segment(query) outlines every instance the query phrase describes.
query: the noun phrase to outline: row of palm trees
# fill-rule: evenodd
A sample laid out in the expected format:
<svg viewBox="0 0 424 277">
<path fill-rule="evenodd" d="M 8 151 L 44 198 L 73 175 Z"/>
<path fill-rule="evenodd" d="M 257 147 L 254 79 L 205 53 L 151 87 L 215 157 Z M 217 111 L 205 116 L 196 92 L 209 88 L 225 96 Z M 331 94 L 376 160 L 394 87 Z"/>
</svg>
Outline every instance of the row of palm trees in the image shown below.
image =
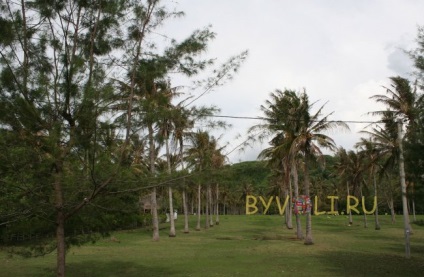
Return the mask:
<svg viewBox="0 0 424 277">
<path fill-rule="evenodd" d="M 131 117 L 132 134 L 136 133 L 141 134 L 136 136 L 127 136 L 128 145 L 126 150 L 130 164 L 136 174 L 154 176 L 166 174 L 170 176 L 177 172 L 201 172 L 206 170 L 223 166 L 225 158 L 221 152 L 223 148 L 219 148 L 217 140 L 206 131 L 194 128 L 200 121 L 208 123 L 206 118 L 218 111 L 215 107 L 187 107 L 184 100 L 174 105 L 175 100 L 179 95 L 178 88 L 171 88 L 169 81 L 165 79 L 165 71 L 158 74 L 151 74 L 140 75 L 140 83 L 136 88 L 131 115 L 125 114 Z M 157 196 L 157 186 L 152 186 L 151 197 L 153 225 L 153 240 L 159 240 L 159 226 Z M 176 237 L 174 218 L 173 195 L 173 185 L 168 185 L 168 199 L 170 219 L 170 226 L 169 237 Z M 181 181 L 183 206 L 185 223 L 184 231 L 188 232 L 187 184 L 184 177 Z M 201 190 L 202 184 L 198 182 L 198 224 L 196 229 L 200 229 Z M 211 191 L 208 183 L 206 208 L 209 209 Z"/>
<path fill-rule="evenodd" d="M 269 142 L 270 147 L 265 149 L 260 153 L 260 157 L 266 160 L 269 166 L 273 171 L 282 192 L 297 200 L 300 196 L 299 175 L 297 171 L 301 170 L 303 182 L 302 193 L 310 196 L 310 176 L 309 171 L 312 165 L 323 165 L 324 159 L 322 152 L 323 148 L 335 151 L 336 162 L 333 170 L 337 173 L 339 182 L 346 185 L 339 186 L 338 190 L 345 190 L 346 195 L 363 196 L 363 189 L 371 190 L 365 184 L 372 184 L 372 190 L 375 197 L 380 193 L 384 194 L 391 211 L 392 221 L 395 221 L 394 200 L 394 194 L 401 188 L 398 184 L 391 182 L 399 173 L 399 139 L 397 125 L 399 116 L 407 122 L 405 140 L 409 144 L 423 143 L 417 139 L 413 140 L 415 134 L 422 129 L 423 109 L 423 96 L 417 92 L 417 85 L 411 85 L 409 81 L 401 77 L 391 77 L 391 87 L 386 87 L 386 95 L 376 95 L 371 98 L 384 105 L 386 109 L 369 113 L 381 117 L 379 121 L 369 126 L 361 133 L 365 136 L 355 145 L 355 150 L 346 150 L 342 148 L 337 148 L 333 139 L 322 133 L 335 128 L 349 128 L 344 122 L 329 120 L 330 114 L 322 116 L 323 105 L 312 114 L 313 103 L 311 104 L 305 91 L 299 92 L 288 90 L 276 90 L 261 108 L 264 115 L 263 123 L 253 126 L 249 131 L 253 133 L 261 130 L 260 140 L 271 137 Z M 311 228 L 311 213 L 306 213 L 306 235 L 304 239 L 305 244 L 313 244 Z M 297 238 L 303 238 L 299 214 L 296 214 L 296 230 Z M 291 211 L 287 210 L 286 223 L 287 227 L 291 229 Z M 375 230 L 380 229 L 377 206 L 375 213 Z M 352 216 L 350 212 L 348 224 L 352 224 Z M 366 215 L 364 212 L 364 226 L 367 227 Z M 414 186 L 412 178 L 408 185 Z"/>
</svg>

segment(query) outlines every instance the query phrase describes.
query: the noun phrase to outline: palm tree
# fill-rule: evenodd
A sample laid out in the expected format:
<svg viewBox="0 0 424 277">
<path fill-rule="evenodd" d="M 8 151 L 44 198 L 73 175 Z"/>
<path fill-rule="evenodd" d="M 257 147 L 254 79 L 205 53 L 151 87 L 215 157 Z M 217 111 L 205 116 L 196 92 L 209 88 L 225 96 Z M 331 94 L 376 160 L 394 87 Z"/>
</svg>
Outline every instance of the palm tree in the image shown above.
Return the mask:
<svg viewBox="0 0 424 277">
<path fill-rule="evenodd" d="M 415 144 L 419 141 L 414 141 L 416 138 L 415 134 L 420 127 L 419 121 L 421 96 L 418 96 L 417 91 L 417 83 L 412 88 L 408 80 L 398 76 L 389 78 L 392 80 L 391 88 L 386 88 L 386 92 L 389 96 L 383 95 L 376 95 L 372 97 L 375 100 L 384 104 L 389 109 L 386 111 L 381 111 L 373 112 L 373 114 L 378 114 L 382 115 L 389 112 L 398 120 L 408 119 L 408 123 L 406 127 L 406 138 L 409 139 L 411 144 Z M 403 156 L 403 151 L 399 151 L 399 174 L 401 177 L 401 187 L 404 187 L 405 179 L 404 181 Z M 409 213 L 405 203 L 407 202 L 406 187 L 405 189 L 405 195 L 402 195 L 403 201 L 403 205 L 404 217 L 408 223 L 410 232 L 412 232 L 409 222 Z M 399 149 L 402 149 L 402 139 L 400 139 L 401 135 L 399 134 L 399 140 L 398 145 Z M 401 127 L 398 132 L 401 133 Z"/>
<path fill-rule="evenodd" d="M 336 128 L 343 127 L 348 129 L 348 126 L 344 122 L 336 121 L 329 121 L 328 118 L 331 114 L 321 117 L 322 110 L 325 105 L 321 106 L 315 114 L 310 115 L 310 111 L 314 104 L 309 104 L 309 100 L 305 91 L 300 96 L 300 101 L 306 108 L 305 112 L 298 119 L 301 125 L 299 134 L 294 139 L 290 148 L 290 153 L 293 157 L 299 154 L 303 156 L 304 170 L 304 192 L 308 197 L 310 193 L 309 169 L 310 163 L 313 161 L 324 162 L 323 156 L 321 148 L 327 148 L 335 151 L 336 147 L 334 140 L 330 137 L 322 133 Z M 307 245 L 313 244 L 312 231 L 312 225 L 311 214 L 310 212 L 306 214 L 306 234 L 304 243 Z"/>
<path fill-rule="evenodd" d="M 271 100 L 266 100 L 265 105 L 261 105 L 261 110 L 264 114 L 264 119 L 265 123 L 254 126 L 250 128 L 249 132 L 263 131 L 258 139 L 262 140 L 267 137 L 274 136 L 270 142 L 271 147 L 263 150 L 259 155 L 260 158 L 268 159 L 268 165 L 275 168 L 282 175 L 284 182 L 281 189 L 288 188 L 290 191 L 291 177 L 293 177 L 294 194 L 295 200 L 299 196 L 297 172 L 295 158 L 296 160 L 296 154 L 291 153 L 290 149 L 301 127 L 301 123 L 298 119 L 307 109 L 295 91 L 287 90 L 284 91 L 278 90 L 270 94 Z M 300 216 L 296 213 L 296 234 L 299 239 L 303 238 L 300 221 Z M 291 222 L 286 220 L 288 229 L 292 226 Z"/>
<path fill-rule="evenodd" d="M 380 153 L 371 140 L 363 139 L 362 137 L 360 142 L 355 145 L 361 149 L 361 154 L 364 158 L 365 164 L 364 166 L 369 169 L 370 173 L 370 177 L 373 182 L 374 192 L 374 196 L 377 197 L 378 193 L 376 178 L 377 173 L 380 167 L 380 162 L 382 157 Z M 375 230 L 380 230 L 380 226 L 378 218 L 378 202 L 375 211 Z"/>
<path fill-rule="evenodd" d="M 396 77 L 390 77 L 391 83 L 390 87 L 385 87 L 387 95 L 375 95 L 369 98 L 376 100 L 376 102 L 384 104 L 395 117 L 400 116 L 407 119 L 410 125 L 415 124 L 415 120 L 417 116 L 418 111 L 416 105 L 418 99 L 416 86 L 411 87 L 410 82 L 406 79 L 398 76 Z M 371 112 L 371 114 L 376 115 L 384 116 L 387 112 L 387 110 L 382 110 L 380 111 Z"/>
<path fill-rule="evenodd" d="M 388 111 L 382 114 L 383 116 L 382 122 L 384 123 L 384 129 L 378 126 L 374 127 L 370 130 L 365 130 L 361 133 L 368 135 L 372 143 L 373 151 L 379 154 L 378 158 L 381 159 L 381 167 L 379 173 L 380 179 L 386 176 L 391 176 L 395 171 L 398 161 L 399 154 L 399 150 L 397 142 L 397 128 L 395 118 L 392 112 Z M 395 215 L 393 201 L 393 189 L 389 181 L 389 184 L 382 188 L 386 191 L 388 198 L 388 205 L 391 211 L 392 223 L 396 222 L 395 221 Z"/>
</svg>

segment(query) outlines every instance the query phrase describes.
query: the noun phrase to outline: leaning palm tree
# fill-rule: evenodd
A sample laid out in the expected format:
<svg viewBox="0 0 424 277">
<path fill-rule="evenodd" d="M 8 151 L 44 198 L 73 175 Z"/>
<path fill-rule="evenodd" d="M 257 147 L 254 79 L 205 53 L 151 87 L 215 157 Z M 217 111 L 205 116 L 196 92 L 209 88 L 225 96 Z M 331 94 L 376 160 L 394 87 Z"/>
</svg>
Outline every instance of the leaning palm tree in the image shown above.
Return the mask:
<svg viewBox="0 0 424 277">
<path fill-rule="evenodd" d="M 259 155 L 259 157 L 267 160 L 270 167 L 275 168 L 275 172 L 280 172 L 283 182 L 281 185 L 281 190 L 290 190 L 291 179 L 293 176 L 294 197 L 298 199 L 298 184 L 297 180 L 296 155 L 290 152 L 291 147 L 301 127 L 301 122 L 297 119 L 308 109 L 301 101 L 299 96 L 295 91 L 289 90 L 282 91 L 278 90 L 270 94 L 271 100 L 267 100 L 260 108 L 264 115 L 264 123 L 253 126 L 249 129 L 249 133 L 260 131 L 259 140 L 263 140 L 269 137 L 272 137 L 269 148 L 264 149 Z M 299 239 L 303 238 L 300 221 L 300 215 L 296 214 L 296 234 Z M 290 229 L 292 225 L 290 220 L 286 217 L 286 226 Z"/>
<path fill-rule="evenodd" d="M 401 77 L 391 77 L 392 84 L 390 88 L 386 88 L 386 93 L 389 95 L 376 95 L 370 98 L 376 99 L 376 101 L 384 104 L 388 110 L 384 111 L 376 111 L 371 114 L 377 114 L 384 115 L 385 113 L 389 113 L 398 120 L 407 120 L 408 122 L 406 126 L 406 138 L 409 139 L 412 144 L 421 143 L 418 141 L 413 141 L 417 138 L 414 134 L 421 127 L 419 123 L 418 124 L 420 111 L 419 104 L 421 96 L 418 96 L 417 91 L 417 84 L 411 86 L 409 81 Z M 406 201 L 406 194 L 401 197 L 405 197 L 404 208 L 404 216 L 409 223 L 409 214 L 405 203 Z M 403 162 L 399 161 L 399 175 L 403 176 Z M 399 140 L 399 149 L 402 147 L 400 138 Z M 411 233 L 413 229 L 409 226 Z M 400 153 L 403 156 L 402 150 Z M 406 180 L 400 181 L 402 183 Z M 401 132 L 400 128 L 398 132 Z"/>
</svg>

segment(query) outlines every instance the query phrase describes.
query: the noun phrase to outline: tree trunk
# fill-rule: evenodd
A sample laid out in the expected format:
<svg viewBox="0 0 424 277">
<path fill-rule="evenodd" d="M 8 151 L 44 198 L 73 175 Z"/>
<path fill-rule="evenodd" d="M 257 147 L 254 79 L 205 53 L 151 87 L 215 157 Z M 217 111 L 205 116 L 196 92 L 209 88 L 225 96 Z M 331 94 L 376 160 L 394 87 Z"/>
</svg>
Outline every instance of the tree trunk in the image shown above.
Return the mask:
<svg viewBox="0 0 424 277">
<path fill-rule="evenodd" d="M 292 211 L 290 203 L 285 207 L 285 220 L 286 228 L 290 230 L 294 229 L 293 228 L 292 219 Z M 286 196 L 291 194 L 289 192 L 286 187 L 284 195 Z M 293 196 L 289 196 L 290 202 Z"/>
<path fill-rule="evenodd" d="M 365 211 L 363 211 L 364 221 L 364 228 L 368 228 L 367 219 L 367 217 Z M 361 200 L 363 196 L 362 191 L 362 186 L 360 189 L 360 192 Z"/>
<path fill-rule="evenodd" d="M 152 191 L 151 198 L 151 206 L 152 216 L 153 234 L 153 241 L 159 241 L 159 222 L 157 210 L 157 204 L 156 187 L 154 187 Z"/>
<path fill-rule="evenodd" d="M 378 192 L 377 188 L 377 184 L 376 179 L 375 172 L 373 172 L 374 189 L 374 193 L 377 200 L 375 214 L 375 230 L 380 230 L 381 228 L 379 223 L 378 212 L 378 203 L 377 192 Z"/>
<path fill-rule="evenodd" d="M 219 220 L 219 184 L 216 184 L 216 198 L 215 207 L 216 221 L 216 225 L 219 225 L 220 221 Z"/>
<path fill-rule="evenodd" d="M 214 206 L 212 194 L 212 188 L 210 184 L 208 187 L 209 206 L 210 215 L 209 218 L 209 223 L 210 227 L 213 227 L 214 225 L 213 217 L 214 215 Z"/>
<path fill-rule="evenodd" d="M 201 229 L 201 197 L 201 186 L 202 185 L 198 184 L 198 190 L 197 197 L 198 195 L 197 204 L 197 220 L 196 231 L 200 231 Z"/>
<path fill-rule="evenodd" d="M 188 216 L 188 211 L 186 195 L 186 190 L 187 189 L 183 188 L 182 195 L 183 204 L 184 216 L 184 233 L 189 233 Z"/>
<path fill-rule="evenodd" d="M 209 195 L 208 190 L 209 192 L 209 185 L 206 189 L 206 193 L 205 198 L 206 198 L 205 209 L 205 229 L 209 229 L 210 225 L 209 218 L 209 208 L 210 202 Z"/>
<path fill-rule="evenodd" d="M 169 201 L 170 219 L 170 228 L 169 237 L 176 237 L 175 224 L 174 212 L 173 205 L 173 195 L 171 186 L 168 187 Z"/>
<path fill-rule="evenodd" d="M 292 218 L 292 211 L 290 203 L 292 199 L 293 195 L 292 189 L 292 185 L 291 181 L 292 175 L 288 168 L 288 163 L 283 163 L 283 169 L 285 173 L 285 174 L 282 185 L 282 190 L 284 190 L 284 196 L 289 196 L 289 200 L 290 200 L 289 204 L 286 206 L 285 211 L 285 220 L 286 228 L 290 230 L 293 229 Z"/>
<path fill-rule="evenodd" d="M 56 229 L 57 251 L 57 277 L 64 277 L 65 275 L 66 249 L 65 240 L 65 215 L 63 209 L 64 202 L 63 195 L 63 190 L 61 181 L 59 175 L 61 171 L 61 165 L 56 165 L 56 171 L 54 174 L 55 180 L 54 185 L 55 197 L 56 219 Z"/>
<path fill-rule="evenodd" d="M 151 201 L 152 222 L 153 230 L 153 241 L 159 241 L 159 222 L 157 210 L 157 202 L 156 187 L 152 188 Z M 155 155 L 154 134 L 154 130 L 152 124 L 148 124 L 149 149 L 149 157 L 150 173 L 152 177 L 155 176 Z"/>
<path fill-rule="evenodd" d="M 353 222 L 351 208 L 349 211 L 349 226 L 352 226 Z M 349 187 L 349 182 L 346 183 L 347 189 L 347 195 L 350 196 Z"/>
<path fill-rule="evenodd" d="M 173 205 L 173 195 L 172 188 L 170 185 L 168 188 L 169 207 L 170 217 L 169 215 L 170 222 L 170 226 L 169 237 L 176 237 L 175 224 L 174 212 Z M 167 169 L 169 176 L 172 173 L 169 146 L 168 131 L 166 128 L 164 132 L 165 140 L 165 146 L 167 162 Z"/>
<path fill-rule="evenodd" d="M 403 152 L 402 133 L 402 120 L 398 118 L 397 122 L 398 128 L 398 136 L 399 158 L 399 174 L 401 186 L 403 214 L 404 224 L 405 246 L 405 257 L 410 259 L 410 234 L 412 234 L 412 229 L 410 225 L 409 212 L 407 206 L 407 192 L 405 179 L 404 160 Z"/>
<path fill-rule="evenodd" d="M 416 217 L 415 206 L 415 202 L 413 198 L 412 201 L 412 207 L 413 217 L 414 221 L 416 221 Z"/>
<path fill-rule="evenodd" d="M 391 195 L 389 201 L 388 199 L 388 204 L 391 214 L 391 223 L 393 224 L 397 223 L 396 222 L 394 207 L 394 203 L 393 198 Z"/>
<path fill-rule="evenodd" d="M 306 234 L 304 242 L 305 245 L 310 245 L 314 244 L 312 236 L 312 220 L 311 211 L 310 211 L 306 213 Z M 305 164 L 304 185 L 305 193 L 307 197 L 310 197 L 310 186 L 309 177 L 308 158 L 306 154 L 305 156 Z"/>
<path fill-rule="evenodd" d="M 297 200 L 299 198 L 299 194 L 298 175 L 297 168 L 295 162 L 292 166 L 292 171 L 291 169 L 293 179 L 294 191 L 294 198 Z M 300 215 L 298 214 L 295 215 L 296 219 L 296 235 L 297 239 L 302 239 L 304 238 L 301 226 L 301 222 Z"/>
</svg>

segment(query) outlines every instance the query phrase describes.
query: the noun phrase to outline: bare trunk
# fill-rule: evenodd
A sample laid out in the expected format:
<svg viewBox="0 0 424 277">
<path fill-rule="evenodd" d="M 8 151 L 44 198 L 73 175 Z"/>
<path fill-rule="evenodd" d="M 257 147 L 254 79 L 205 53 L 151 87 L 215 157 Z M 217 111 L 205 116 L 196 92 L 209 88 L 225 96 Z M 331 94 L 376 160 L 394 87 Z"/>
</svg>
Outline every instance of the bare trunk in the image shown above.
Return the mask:
<svg viewBox="0 0 424 277">
<path fill-rule="evenodd" d="M 394 224 L 396 223 L 396 219 L 395 215 L 394 206 L 393 198 L 391 195 L 389 201 L 388 199 L 388 204 L 391 214 L 391 223 Z"/>
<path fill-rule="evenodd" d="M 351 209 L 349 209 L 349 226 L 352 226 L 353 222 Z M 349 187 L 349 182 L 346 183 L 347 189 L 347 195 L 350 196 Z"/>
<path fill-rule="evenodd" d="M 294 191 L 294 198 L 297 200 L 299 197 L 299 191 L 298 178 L 298 174 L 296 164 L 293 164 L 292 167 L 292 171 L 291 169 L 293 179 Z M 297 239 L 302 239 L 304 238 L 302 230 L 301 223 L 300 215 L 298 214 L 295 215 L 296 219 L 296 235 Z"/>
<path fill-rule="evenodd" d="M 375 172 L 373 172 L 374 189 L 374 194 L 377 200 L 375 214 L 375 230 L 380 230 L 381 228 L 379 223 L 378 212 L 378 203 L 377 192 L 378 194 Z"/>
<path fill-rule="evenodd" d="M 216 184 L 216 200 L 215 205 L 216 221 L 216 225 L 219 225 L 220 221 L 219 220 L 219 184 Z"/>
<path fill-rule="evenodd" d="M 291 181 L 292 175 L 289 168 L 290 168 L 288 163 L 283 163 L 283 169 L 285 173 L 284 179 L 285 179 L 282 184 L 282 191 L 284 191 L 284 196 L 286 197 L 289 195 L 290 202 L 291 201 L 293 196 L 292 189 L 292 185 Z M 285 211 L 285 222 L 286 228 L 290 230 L 293 229 L 292 218 L 291 206 L 289 202 L 289 205 L 286 206 Z"/>
<path fill-rule="evenodd" d="M 293 229 L 292 221 L 292 217 L 291 206 L 290 204 L 286 206 L 285 211 L 285 222 L 286 228 L 290 230 Z M 290 193 L 288 189 L 286 187 L 285 190 L 284 196 L 290 195 Z M 290 200 L 292 199 L 292 196 L 289 196 Z"/>
<path fill-rule="evenodd" d="M 416 217 L 415 206 L 415 202 L 413 198 L 412 203 L 412 207 L 413 217 L 414 221 L 416 221 Z"/>
<path fill-rule="evenodd" d="M 159 233 L 159 222 L 157 210 L 157 204 L 156 187 L 154 187 L 152 191 L 151 198 L 151 204 L 152 216 L 153 234 L 153 238 L 152 236 L 153 241 L 159 241 L 160 238 Z"/>
<path fill-rule="evenodd" d="M 306 213 L 306 234 L 304 242 L 305 245 L 310 245 L 314 244 L 312 236 L 312 220 L 311 211 L 310 211 Z M 305 164 L 304 185 L 305 193 L 307 197 L 310 197 L 310 186 L 309 177 L 308 158 L 306 154 L 305 156 Z"/>
<path fill-rule="evenodd" d="M 364 228 L 368 228 L 367 219 L 367 217 L 365 211 L 363 211 L 364 221 Z M 363 196 L 362 191 L 362 186 L 360 192 L 361 198 L 361 200 Z"/>
<path fill-rule="evenodd" d="M 182 195 L 183 204 L 184 216 L 184 233 L 189 233 L 188 215 L 187 199 L 186 194 L 186 190 L 187 189 L 183 188 Z"/>
<path fill-rule="evenodd" d="M 153 230 L 153 241 L 159 241 L 159 222 L 157 208 L 157 202 L 156 187 L 152 188 L 151 201 L 152 222 Z M 153 177 L 155 174 L 155 153 L 154 136 L 153 138 L 154 133 L 152 124 L 148 124 L 149 147 L 149 154 L 150 172 Z"/>
<path fill-rule="evenodd" d="M 63 212 L 59 211 L 57 211 L 56 233 L 57 247 L 57 276 L 60 277 L 64 277 L 65 275 L 66 252 L 65 241 L 65 236 L 64 225 L 65 223 L 64 216 Z"/>
<path fill-rule="evenodd" d="M 226 199 L 226 196 L 224 196 L 223 203 L 223 215 L 227 215 Z"/>
<path fill-rule="evenodd" d="M 172 188 L 170 185 L 168 188 L 169 205 L 170 217 L 170 228 L 169 237 L 176 237 L 175 224 L 174 212 L 173 205 L 173 195 Z M 166 154 L 167 160 L 168 174 L 171 174 L 171 167 L 170 154 L 169 147 L 168 132 L 169 131 L 165 130 L 165 142 Z"/>
<path fill-rule="evenodd" d="M 206 192 L 205 199 L 206 197 L 205 210 L 205 229 L 209 229 L 210 225 L 209 218 L 209 208 L 210 202 L 208 190 L 209 191 L 208 187 L 207 186 Z"/>
<path fill-rule="evenodd" d="M 175 222 L 173 204 L 173 196 L 172 189 L 169 185 L 168 189 L 169 201 L 170 219 L 170 228 L 169 237 L 175 237 L 176 235 L 175 226 Z"/>
<path fill-rule="evenodd" d="M 197 220 L 196 231 L 200 231 L 201 229 L 201 225 L 200 227 L 201 221 L 201 186 L 202 185 L 198 184 L 198 190 L 197 197 L 198 195 L 197 204 Z"/>
<path fill-rule="evenodd" d="M 399 158 L 399 172 L 401 188 L 402 196 L 403 217 L 404 221 L 405 248 L 405 257 L 410 259 L 410 234 L 412 234 L 412 229 L 410 225 L 409 214 L 407 206 L 407 194 L 405 177 L 404 162 L 403 150 L 402 135 L 402 119 L 397 119 L 398 131 L 398 136 Z"/>
<path fill-rule="evenodd" d="M 212 194 L 212 189 L 210 184 L 208 187 L 209 209 L 210 213 L 209 218 L 209 223 L 210 227 L 213 227 L 214 225 L 213 219 L 214 211 L 213 199 Z"/>
</svg>

